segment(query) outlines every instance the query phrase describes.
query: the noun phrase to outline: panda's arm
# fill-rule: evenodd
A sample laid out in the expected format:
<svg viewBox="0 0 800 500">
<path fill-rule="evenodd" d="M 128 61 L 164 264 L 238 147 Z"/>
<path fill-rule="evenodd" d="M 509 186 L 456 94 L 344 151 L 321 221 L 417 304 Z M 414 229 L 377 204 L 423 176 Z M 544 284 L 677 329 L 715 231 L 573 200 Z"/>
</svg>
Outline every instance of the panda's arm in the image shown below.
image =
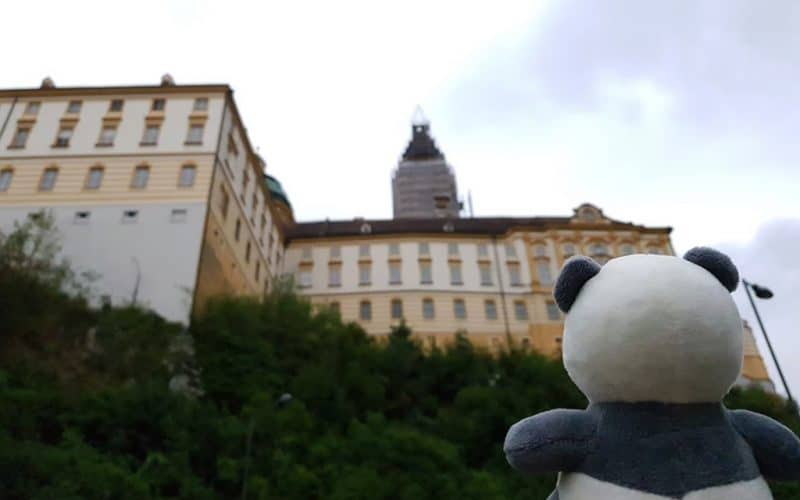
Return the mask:
<svg viewBox="0 0 800 500">
<path fill-rule="evenodd" d="M 800 480 L 800 439 L 789 429 L 778 422 L 766 416 L 745 410 L 730 411 L 734 426 L 751 447 L 762 474 L 765 478 L 777 480 Z"/>
<path fill-rule="evenodd" d="M 583 410 L 567 410 L 562 409 L 548 411 L 519 421 L 508 430 L 504 445 L 504 451 L 510 465 L 524 473 L 533 474 L 573 470 L 582 462 L 591 450 L 596 432 L 596 424 L 592 416 Z"/>
</svg>

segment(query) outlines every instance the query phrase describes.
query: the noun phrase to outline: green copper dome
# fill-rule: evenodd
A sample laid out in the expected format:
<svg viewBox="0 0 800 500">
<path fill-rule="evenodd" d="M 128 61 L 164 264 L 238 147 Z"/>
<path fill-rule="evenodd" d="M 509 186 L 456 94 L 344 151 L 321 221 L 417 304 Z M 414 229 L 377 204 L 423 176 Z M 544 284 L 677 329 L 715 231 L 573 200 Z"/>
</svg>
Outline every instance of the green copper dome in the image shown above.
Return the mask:
<svg viewBox="0 0 800 500">
<path fill-rule="evenodd" d="M 288 198 L 279 181 L 271 175 L 265 174 L 265 180 L 268 190 L 273 198 L 284 203 L 288 207 L 291 209 L 291 205 Z"/>
</svg>

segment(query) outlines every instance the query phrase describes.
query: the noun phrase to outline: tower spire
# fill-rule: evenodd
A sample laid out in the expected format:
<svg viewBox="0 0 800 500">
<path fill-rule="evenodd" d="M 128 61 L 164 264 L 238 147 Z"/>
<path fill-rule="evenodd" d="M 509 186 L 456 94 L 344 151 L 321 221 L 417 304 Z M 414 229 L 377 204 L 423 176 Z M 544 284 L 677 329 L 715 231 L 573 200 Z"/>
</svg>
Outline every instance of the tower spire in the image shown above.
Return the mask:
<svg viewBox="0 0 800 500">
<path fill-rule="evenodd" d="M 428 126 L 430 122 L 429 121 L 423 111 L 420 105 L 417 105 L 413 114 L 411 122 L 413 126 Z"/>
</svg>

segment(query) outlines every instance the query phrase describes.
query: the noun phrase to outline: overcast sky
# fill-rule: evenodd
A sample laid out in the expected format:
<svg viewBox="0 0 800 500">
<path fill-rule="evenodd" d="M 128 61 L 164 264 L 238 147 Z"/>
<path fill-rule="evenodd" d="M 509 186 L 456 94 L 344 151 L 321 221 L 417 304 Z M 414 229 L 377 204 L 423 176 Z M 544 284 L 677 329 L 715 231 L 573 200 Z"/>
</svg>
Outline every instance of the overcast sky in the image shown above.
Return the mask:
<svg viewBox="0 0 800 500">
<path fill-rule="evenodd" d="M 800 144 L 795 137 L 800 127 L 800 4 L 792 0 L 626 1 L 501 1 L 486 2 L 405 0 L 394 2 L 141 0 L 134 2 L 29 0 L 5 5 L 3 34 L 11 43 L 0 66 L 0 86 L 34 87 L 48 74 L 59 85 L 155 84 L 166 71 L 179 83 L 231 83 L 251 138 L 287 190 L 299 220 L 391 216 L 390 175 L 410 135 L 410 117 L 419 103 L 430 118 L 434 137 L 456 171 L 462 196 L 471 191 L 476 215 L 566 215 L 584 200 L 597 204 L 610 216 L 625 221 L 674 227 L 673 242 L 679 254 L 700 243 L 729 251 L 743 275 L 774 288 L 775 298 L 760 305 L 776 349 L 800 396 L 800 172 Z M 741 290 L 734 294 L 745 318 L 753 317 Z"/>
</svg>

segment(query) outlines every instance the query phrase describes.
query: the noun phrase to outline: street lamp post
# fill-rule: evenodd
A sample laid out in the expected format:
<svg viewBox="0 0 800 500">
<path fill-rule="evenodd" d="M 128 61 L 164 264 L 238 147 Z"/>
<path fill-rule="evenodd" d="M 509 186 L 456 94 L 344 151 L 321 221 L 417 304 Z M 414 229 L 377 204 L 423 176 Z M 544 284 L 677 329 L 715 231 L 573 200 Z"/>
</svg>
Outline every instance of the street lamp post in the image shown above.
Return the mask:
<svg viewBox="0 0 800 500">
<path fill-rule="evenodd" d="M 765 287 L 754 284 L 742 279 L 746 293 L 766 342 L 772 358 L 777 370 L 791 405 L 795 408 L 795 403 L 787 383 L 768 336 L 757 308 L 750 292 L 751 288 L 758 298 L 765 299 L 769 299 L 773 297 L 772 291 Z"/>
</svg>

